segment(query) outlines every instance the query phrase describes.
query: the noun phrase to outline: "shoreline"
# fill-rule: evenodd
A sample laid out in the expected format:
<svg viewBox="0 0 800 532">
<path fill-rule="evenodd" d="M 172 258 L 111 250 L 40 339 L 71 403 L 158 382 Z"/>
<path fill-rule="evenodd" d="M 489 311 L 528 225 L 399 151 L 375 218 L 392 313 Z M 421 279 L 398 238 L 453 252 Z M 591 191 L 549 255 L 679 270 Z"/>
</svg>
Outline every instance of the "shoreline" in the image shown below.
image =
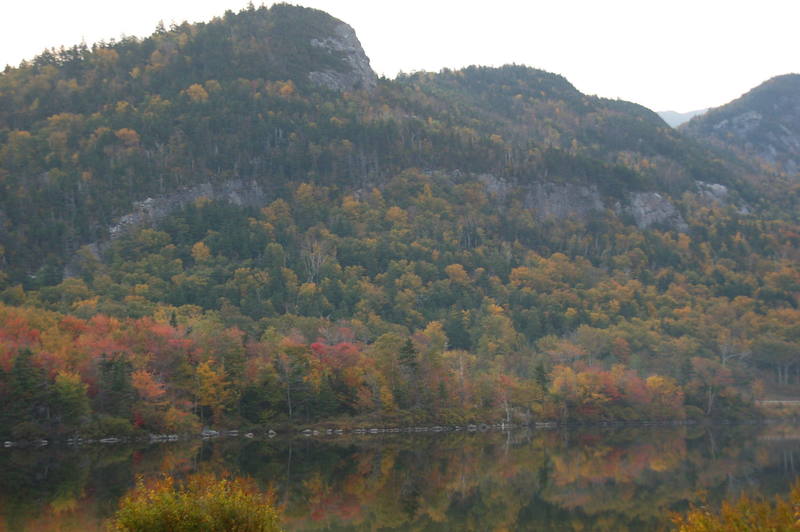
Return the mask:
<svg viewBox="0 0 800 532">
<path fill-rule="evenodd" d="M 762 425 L 797 422 L 797 419 L 775 418 L 754 418 L 734 420 L 703 419 L 627 421 L 571 422 L 495 423 L 482 423 L 459 425 L 428 424 L 408 426 L 373 426 L 352 428 L 352 424 L 339 424 L 328 422 L 311 425 L 280 425 L 269 428 L 231 429 L 215 429 L 207 428 L 198 433 L 164 434 L 149 433 L 126 436 L 83 437 L 78 434 L 68 437 L 57 437 L 28 440 L 3 440 L 3 449 L 37 449 L 55 446 L 80 447 L 90 445 L 109 445 L 139 443 L 160 443 L 199 440 L 203 441 L 236 438 L 258 440 L 279 438 L 286 439 L 343 437 L 348 436 L 368 436 L 392 434 L 468 434 L 492 432 L 510 432 L 516 430 L 551 430 L 583 427 L 610 428 L 633 427 L 671 427 L 705 425 L 709 426 L 726 425 Z"/>
</svg>

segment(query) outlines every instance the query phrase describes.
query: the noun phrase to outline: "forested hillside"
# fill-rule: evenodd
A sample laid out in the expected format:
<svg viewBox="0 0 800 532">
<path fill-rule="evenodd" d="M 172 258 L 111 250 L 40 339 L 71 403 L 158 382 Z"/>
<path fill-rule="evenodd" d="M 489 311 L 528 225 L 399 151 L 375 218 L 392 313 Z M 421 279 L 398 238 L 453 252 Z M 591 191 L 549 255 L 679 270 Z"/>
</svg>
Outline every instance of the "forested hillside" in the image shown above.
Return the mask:
<svg viewBox="0 0 800 532">
<path fill-rule="evenodd" d="M 800 336 L 798 238 L 795 195 L 788 183 L 772 183 L 736 157 L 710 152 L 639 105 L 583 95 L 560 76 L 521 66 L 486 67 L 376 79 L 351 29 L 320 11 L 280 5 L 231 13 L 207 23 L 160 28 L 151 37 L 52 51 L 0 75 L 0 300 L 0 395 L 5 403 L 0 434 L 21 438 L 61 432 L 195 431 L 202 425 L 301 423 L 353 416 L 401 422 L 649 420 L 746 416 L 767 388 L 793 394 Z"/>
<path fill-rule="evenodd" d="M 714 109 L 682 126 L 685 133 L 704 142 L 730 150 L 754 161 L 764 174 L 784 174 L 796 186 L 800 172 L 800 97 L 800 74 L 795 73 L 775 77 L 754 88 L 736 100 Z"/>
<path fill-rule="evenodd" d="M 318 11 L 281 5 L 227 15 L 205 24 L 175 26 L 141 41 L 134 38 L 49 52 L 0 75 L 0 214 L 5 265 L 13 281 L 32 285 L 58 282 L 65 259 L 81 245 L 105 238 L 112 220 L 132 210 L 132 203 L 201 183 L 251 178 L 276 194 L 283 184 L 306 181 L 352 188 L 369 188 L 410 167 L 492 174 L 525 182 L 574 182 L 591 184 L 606 195 L 621 198 L 626 191 L 658 190 L 678 198 L 698 180 L 733 186 L 741 195 L 750 193 L 735 170 L 673 131 L 653 112 L 633 104 L 582 95 L 560 76 L 519 66 L 495 68 L 471 67 L 459 72 L 422 73 L 374 83 L 361 49 L 340 51 L 345 44 L 357 46 L 357 40 L 336 37 L 341 23 Z M 338 76 L 366 89 L 341 92 Z"/>
</svg>

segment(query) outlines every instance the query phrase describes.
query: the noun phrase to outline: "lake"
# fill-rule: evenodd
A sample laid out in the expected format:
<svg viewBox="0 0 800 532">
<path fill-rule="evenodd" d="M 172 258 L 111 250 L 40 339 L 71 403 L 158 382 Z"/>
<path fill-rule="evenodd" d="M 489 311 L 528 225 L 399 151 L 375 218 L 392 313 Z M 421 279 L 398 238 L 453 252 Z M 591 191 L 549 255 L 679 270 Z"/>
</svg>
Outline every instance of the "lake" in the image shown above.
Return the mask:
<svg viewBox="0 0 800 532">
<path fill-rule="evenodd" d="M 152 477 L 167 472 L 180 476 L 200 471 L 246 475 L 271 492 L 287 530 L 576 530 L 650 531 L 670 528 L 669 514 L 705 500 L 713 505 L 744 492 L 770 495 L 787 493 L 800 468 L 800 426 L 631 427 L 536 430 L 519 429 L 509 432 L 380 434 L 356 436 L 256 439 L 232 438 L 135 445 L 96 445 L 73 448 L 66 446 L 35 449 L 0 449 L 0 530 L 102 530 L 104 520 L 114 513 L 120 497 L 133 486 L 137 476 Z"/>
</svg>

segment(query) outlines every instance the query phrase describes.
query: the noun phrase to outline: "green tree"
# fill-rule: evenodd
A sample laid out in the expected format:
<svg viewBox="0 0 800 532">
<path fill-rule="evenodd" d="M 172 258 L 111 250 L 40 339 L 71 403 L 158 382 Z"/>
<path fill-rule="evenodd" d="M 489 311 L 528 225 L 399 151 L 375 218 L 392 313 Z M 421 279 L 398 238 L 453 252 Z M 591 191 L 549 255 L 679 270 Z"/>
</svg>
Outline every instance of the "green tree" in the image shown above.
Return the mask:
<svg viewBox="0 0 800 532">
<path fill-rule="evenodd" d="M 35 422 L 46 422 L 52 415 L 50 404 L 51 394 L 50 385 L 44 370 L 34 364 L 32 350 L 24 349 L 19 352 L 7 377 L 9 403 L 3 410 L 9 425 L 28 421 Z"/>
<path fill-rule="evenodd" d="M 135 391 L 132 384 L 132 365 L 125 354 L 117 354 L 110 356 L 103 354 L 98 364 L 99 374 L 98 391 L 94 399 L 95 410 L 118 418 L 130 419 L 132 406 L 135 396 Z"/>
<path fill-rule="evenodd" d="M 80 376 L 74 373 L 64 371 L 60 371 L 56 377 L 53 388 L 53 402 L 56 414 L 60 419 L 62 423 L 68 426 L 78 426 L 89 415 L 90 411 L 89 399 L 87 395 L 88 386 L 82 382 Z"/>
</svg>

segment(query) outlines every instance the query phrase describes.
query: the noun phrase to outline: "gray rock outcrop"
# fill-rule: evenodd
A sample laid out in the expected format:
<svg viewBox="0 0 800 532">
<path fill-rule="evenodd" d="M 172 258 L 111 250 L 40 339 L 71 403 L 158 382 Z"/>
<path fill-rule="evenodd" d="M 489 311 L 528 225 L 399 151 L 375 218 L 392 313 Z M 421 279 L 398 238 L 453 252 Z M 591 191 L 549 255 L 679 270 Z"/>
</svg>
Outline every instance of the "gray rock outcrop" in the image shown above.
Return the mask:
<svg viewBox="0 0 800 532">
<path fill-rule="evenodd" d="M 750 214 L 752 210 L 750 206 L 740 199 L 737 198 L 725 185 L 700 181 L 696 181 L 696 196 L 703 205 L 710 206 L 726 206 L 731 205 L 742 215 Z"/>
<path fill-rule="evenodd" d="M 505 202 L 512 194 L 522 199 L 524 207 L 531 210 L 538 221 L 556 221 L 568 218 L 576 218 L 585 221 L 591 214 L 602 212 L 609 208 L 608 200 L 602 196 L 596 186 L 567 183 L 539 182 L 517 185 L 513 185 L 504 179 L 488 174 L 478 176 L 478 180 L 486 187 L 487 192 L 499 202 Z M 639 229 L 659 226 L 683 232 L 688 230 L 688 225 L 681 214 L 670 199 L 656 192 L 636 192 L 627 194 L 624 202 L 616 202 L 612 208 L 618 215 L 629 214 Z M 718 193 L 723 192 L 715 188 Z"/>
<path fill-rule="evenodd" d="M 109 236 L 112 240 L 131 230 L 152 225 L 165 217 L 176 209 L 202 198 L 225 201 L 238 205 L 251 206 L 260 206 L 266 204 L 267 194 L 258 182 L 237 179 L 215 184 L 205 183 L 155 198 L 147 198 L 133 204 L 133 210 L 119 218 L 117 222 L 109 227 Z"/>
<path fill-rule="evenodd" d="M 621 207 L 623 211 L 631 214 L 638 228 L 644 229 L 656 226 L 661 226 L 683 232 L 688 231 L 688 225 L 673 203 L 667 198 L 656 192 L 635 192 L 628 195 L 628 206 Z"/>
<path fill-rule="evenodd" d="M 348 71 L 327 70 L 310 72 L 308 76 L 309 80 L 316 84 L 341 92 L 355 90 L 372 90 L 376 85 L 378 78 L 370 66 L 370 62 L 363 49 L 354 31 L 349 25 L 341 23 L 334 29 L 334 36 L 321 39 L 311 39 L 311 45 L 342 56 L 348 68 Z"/>
<path fill-rule="evenodd" d="M 605 206 L 596 186 L 586 186 L 566 183 L 562 184 L 544 182 L 530 185 L 526 187 L 523 203 L 526 208 L 532 209 L 539 220 L 558 220 L 570 217 L 574 217 L 585 220 L 591 213 L 605 211 Z"/>
<path fill-rule="evenodd" d="M 478 175 L 478 180 L 484 184 L 488 193 L 498 201 L 503 202 L 512 194 L 521 199 L 525 208 L 532 210 L 537 220 L 542 221 L 550 221 L 573 217 L 584 220 L 592 213 L 605 211 L 606 207 L 597 187 L 568 183 L 536 182 L 527 184 L 513 185 L 506 180 L 489 174 Z"/>
<path fill-rule="evenodd" d="M 88 261 L 100 261 L 103 253 L 109 242 L 139 228 L 151 227 L 177 209 L 203 198 L 220 201 L 226 201 L 238 205 L 257 207 L 265 205 L 269 198 L 267 191 L 256 181 L 235 179 L 217 183 L 204 183 L 155 198 L 150 197 L 134 203 L 130 212 L 118 218 L 116 222 L 108 227 L 108 238 L 82 246 L 64 266 L 63 277 L 67 278 L 79 276 L 83 265 Z"/>
</svg>

